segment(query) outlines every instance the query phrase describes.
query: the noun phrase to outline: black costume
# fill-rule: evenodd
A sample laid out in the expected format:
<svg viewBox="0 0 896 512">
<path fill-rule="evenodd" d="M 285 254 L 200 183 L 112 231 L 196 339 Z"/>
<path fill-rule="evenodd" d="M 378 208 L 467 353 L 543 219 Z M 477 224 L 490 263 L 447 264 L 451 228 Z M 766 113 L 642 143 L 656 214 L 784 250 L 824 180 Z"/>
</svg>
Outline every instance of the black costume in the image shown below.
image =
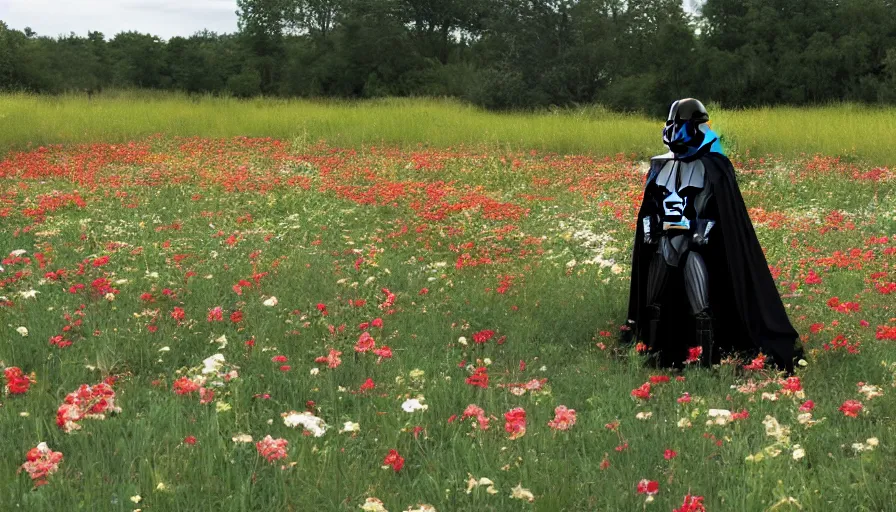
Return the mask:
<svg viewBox="0 0 896 512">
<path fill-rule="evenodd" d="M 642 338 L 660 365 L 678 367 L 687 359 L 689 347 L 702 347 L 701 363 L 708 366 L 719 362 L 723 355 L 734 354 L 753 356 L 760 352 L 770 357 L 777 366 L 792 373 L 794 360 L 803 353 L 797 346 L 798 334 L 791 326 L 750 220 L 736 181 L 732 164 L 722 152 L 717 136 L 707 127 L 708 115 L 700 101 L 685 98 L 672 105 L 663 138 L 671 153 L 652 158 L 638 219 L 633 254 L 627 340 Z"/>
</svg>

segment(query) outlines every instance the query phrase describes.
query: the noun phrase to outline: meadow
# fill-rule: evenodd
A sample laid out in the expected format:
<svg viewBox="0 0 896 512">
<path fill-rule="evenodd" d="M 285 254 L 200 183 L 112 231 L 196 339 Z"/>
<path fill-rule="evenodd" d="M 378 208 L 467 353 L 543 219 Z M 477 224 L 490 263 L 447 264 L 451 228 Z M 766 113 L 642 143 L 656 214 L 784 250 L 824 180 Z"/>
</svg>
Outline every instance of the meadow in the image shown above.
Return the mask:
<svg viewBox="0 0 896 512">
<path fill-rule="evenodd" d="M 322 139 L 336 147 L 390 146 L 408 149 L 468 146 L 509 151 L 542 151 L 608 156 L 622 153 L 646 158 L 659 152 L 657 135 L 663 120 L 632 114 L 622 114 L 594 106 L 545 112 L 492 113 L 453 100 L 392 98 L 365 101 L 256 99 L 252 100 L 131 91 L 112 91 L 90 98 L 84 95 L 40 96 L 21 94 L 0 94 L 0 152 L 57 143 L 128 142 L 159 134 L 186 137 L 272 137 L 298 144 L 313 144 Z M 709 105 L 715 129 L 722 134 L 727 150 L 747 157 L 771 154 L 788 157 L 821 154 L 884 165 L 896 165 L 896 150 L 891 146 L 896 138 L 896 108 L 842 104 L 811 108 L 780 107 L 748 110 L 725 110 Z"/>
<path fill-rule="evenodd" d="M 807 356 L 792 378 L 744 361 L 674 372 L 648 369 L 642 355 L 617 343 L 628 295 L 629 253 L 645 170 L 644 155 L 659 153 L 658 121 L 591 110 L 553 114 L 489 114 L 448 102 L 387 100 L 370 104 L 277 103 L 159 97 L 61 98 L 2 96 L 0 142 L 8 151 L 0 161 L 0 421 L 0 510 L 182 511 L 186 510 L 595 511 L 886 511 L 896 490 L 896 313 L 896 170 L 890 167 L 894 111 L 838 106 L 830 109 L 720 112 L 714 127 L 726 135 L 753 223 Z M 839 111 L 839 129 L 807 121 L 829 117 Z"/>
</svg>

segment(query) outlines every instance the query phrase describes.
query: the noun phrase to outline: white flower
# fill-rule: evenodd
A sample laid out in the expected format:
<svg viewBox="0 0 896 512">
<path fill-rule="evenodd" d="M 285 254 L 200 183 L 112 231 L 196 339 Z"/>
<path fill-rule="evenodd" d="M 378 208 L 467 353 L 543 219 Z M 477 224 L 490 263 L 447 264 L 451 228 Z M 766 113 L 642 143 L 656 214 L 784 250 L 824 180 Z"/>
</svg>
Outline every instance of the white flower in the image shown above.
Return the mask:
<svg viewBox="0 0 896 512">
<path fill-rule="evenodd" d="M 366 279 L 364 284 L 367 285 L 368 285 L 375 281 L 375 277 L 373 276 L 371 276 Z"/>
<path fill-rule="evenodd" d="M 142 499 L 143 498 L 139 495 L 135 495 L 135 496 L 130 497 L 130 501 L 131 501 L 136 504 L 137 503 L 139 503 Z"/>
<path fill-rule="evenodd" d="M 789 427 L 781 426 L 774 417 L 767 415 L 763 421 L 763 425 L 765 426 L 766 434 L 770 437 L 774 437 L 780 442 L 786 442 L 789 438 L 790 431 Z"/>
<path fill-rule="evenodd" d="M 203 368 L 201 372 L 203 374 L 217 373 L 218 371 L 225 362 L 225 358 L 223 354 L 218 353 L 211 356 L 203 360 Z"/>
<path fill-rule="evenodd" d="M 521 483 L 512 489 L 511 498 L 528 500 L 530 502 L 534 502 L 535 498 L 533 494 L 528 489 L 522 488 Z"/>
<path fill-rule="evenodd" d="M 263 302 L 264 307 L 265 306 L 272 307 L 277 305 L 278 304 L 278 300 L 274 295 Z"/>
<path fill-rule="evenodd" d="M 112 301 L 114 301 L 116 297 L 114 293 L 108 292 L 110 293 L 108 293 L 104 295 L 104 299 L 111 302 Z"/>
<path fill-rule="evenodd" d="M 436 508 L 429 504 L 418 504 L 416 508 L 410 507 L 404 512 L 437 512 Z"/>
<path fill-rule="evenodd" d="M 318 370 L 320 369 L 315 367 L 310 370 L 310 374 L 311 376 L 315 376 L 319 374 L 320 370 Z"/>
<path fill-rule="evenodd" d="M 883 392 L 878 386 L 870 385 L 862 385 L 858 390 L 859 393 L 864 395 L 868 400 L 878 397 L 883 396 Z"/>
<path fill-rule="evenodd" d="M 720 409 L 709 409 L 707 413 L 711 419 L 706 422 L 707 425 L 725 425 L 731 421 L 732 414 L 730 410 Z"/>
<path fill-rule="evenodd" d="M 866 440 L 867 445 L 871 446 L 872 447 L 876 447 L 880 444 L 878 438 L 874 437 Z"/>
<path fill-rule="evenodd" d="M 577 263 L 578 262 L 574 259 L 573 259 L 566 263 L 566 268 L 570 269 L 574 267 Z"/>
<path fill-rule="evenodd" d="M 793 451 L 792 456 L 794 460 L 799 460 L 805 457 L 805 450 L 799 445 L 794 445 L 793 447 Z"/>
<path fill-rule="evenodd" d="M 643 411 L 636 414 L 636 419 L 643 420 L 647 420 L 651 418 L 653 413 L 649 411 L 645 412 Z"/>
<path fill-rule="evenodd" d="M 357 432 L 361 429 L 358 423 L 350 422 L 352 421 L 347 421 L 339 432 L 341 433 L 352 432 Z"/>
<path fill-rule="evenodd" d="M 684 417 L 677 422 L 677 426 L 680 428 L 688 428 L 692 426 L 691 422 L 688 418 Z"/>
<path fill-rule="evenodd" d="M 223 335 L 218 338 L 212 341 L 211 343 L 218 343 L 221 349 L 225 348 L 227 345 L 228 339 L 227 341 L 226 335 Z"/>
<path fill-rule="evenodd" d="M 35 290 L 31 289 L 33 290 L 19 292 L 20 296 L 25 299 L 36 298 L 36 294 L 41 293 Z"/>
<path fill-rule="evenodd" d="M 477 480 L 476 478 L 469 474 L 468 475 L 467 488 L 466 493 L 471 494 L 473 489 L 480 486 L 486 486 L 486 492 L 490 494 L 494 494 L 498 493 L 494 486 L 494 482 L 487 478 L 483 477 Z"/>
<path fill-rule="evenodd" d="M 171 350 L 170 347 L 166 346 L 159 349 L 158 352 L 168 352 Z"/>
<path fill-rule="evenodd" d="M 468 342 L 466 338 L 462 336 L 458 338 L 458 342 L 460 345 L 467 346 L 468 344 Z"/>
<path fill-rule="evenodd" d="M 13 251 L 10 253 L 10 256 L 15 257 L 19 257 L 27 253 L 27 251 L 22 249 L 18 249 Z"/>
<path fill-rule="evenodd" d="M 298 413 L 294 411 L 281 414 L 285 425 L 294 428 L 300 425 L 306 430 L 310 432 L 316 437 L 320 437 L 324 435 L 328 427 L 321 418 L 315 416 L 309 412 Z"/>
<path fill-rule="evenodd" d="M 406 400 L 401 406 L 404 411 L 410 413 L 420 410 L 427 410 L 429 406 L 422 403 L 423 397 L 420 397 Z"/>
<path fill-rule="evenodd" d="M 360 505 L 361 510 L 368 512 L 388 512 L 384 506 L 382 501 L 376 498 L 372 497 L 368 497 L 363 505 Z"/>
<path fill-rule="evenodd" d="M 20 326 L 15 330 L 23 337 L 27 337 L 29 333 L 28 329 L 24 326 Z"/>
<path fill-rule="evenodd" d="M 232 437 L 232 441 L 236 443 L 252 443 L 253 439 L 251 435 L 245 434 L 237 434 Z"/>
</svg>

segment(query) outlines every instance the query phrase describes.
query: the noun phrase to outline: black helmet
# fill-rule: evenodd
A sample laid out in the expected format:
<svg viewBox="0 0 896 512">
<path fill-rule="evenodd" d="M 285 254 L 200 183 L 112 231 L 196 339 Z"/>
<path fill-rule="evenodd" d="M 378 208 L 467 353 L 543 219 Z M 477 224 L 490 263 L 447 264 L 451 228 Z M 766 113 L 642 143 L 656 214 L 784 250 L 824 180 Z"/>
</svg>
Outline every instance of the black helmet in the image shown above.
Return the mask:
<svg viewBox="0 0 896 512">
<path fill-rule="evenodd" d="M 676 154 L 687 153 L 690 149 L 699 147 L 703 144 L 704 135 L 698 126 L 709 121 L 709 116 L 703 104 L 697 100 L 690 97 L 673 102 L 663 132 L 663 142 Z"/>
</svg>

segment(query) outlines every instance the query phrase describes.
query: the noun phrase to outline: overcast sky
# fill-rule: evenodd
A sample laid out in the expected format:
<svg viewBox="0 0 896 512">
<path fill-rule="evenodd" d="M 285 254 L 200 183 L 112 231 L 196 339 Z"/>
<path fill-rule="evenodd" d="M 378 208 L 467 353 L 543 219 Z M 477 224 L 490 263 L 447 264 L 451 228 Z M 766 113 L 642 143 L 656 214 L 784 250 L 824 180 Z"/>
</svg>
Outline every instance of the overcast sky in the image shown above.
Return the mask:
<svg viewBox="0 0 896 512">
<path fill-rule="evenodd" d="M 175 35 L 188 36 L 204 28 L 219 33 L 231 33 L 237 31 L 236 0 L 0 0 L 0 19 L 10 27 L 19 30 L 29 27 L 39 35 L 56 36 L 72 32 L 85 37 L 88 31 L 101 31 L 108 39 L 122 31 L 136 31 L 153 34 L 168 39 Z"/>
<path fill-rule="evenodd" d="M 102 32 L 108 39 L 121 31 L 137 31 L 157 35 L 165 39 L 178 35 L 189 36 L 200 30 L 206 29 L 219 33 L 231 33 L 237 31 L 236 0 L 0 0 L 0 19 L 12 28 L 19 30 L 29 27 L 39 35 L 52 36 L 66 35 L 71 32 L 84 37 L 89 30 Z M 685 6 L 689 8 L 699 3 L 699 0 L 684 0 Z"/>
</svg>

